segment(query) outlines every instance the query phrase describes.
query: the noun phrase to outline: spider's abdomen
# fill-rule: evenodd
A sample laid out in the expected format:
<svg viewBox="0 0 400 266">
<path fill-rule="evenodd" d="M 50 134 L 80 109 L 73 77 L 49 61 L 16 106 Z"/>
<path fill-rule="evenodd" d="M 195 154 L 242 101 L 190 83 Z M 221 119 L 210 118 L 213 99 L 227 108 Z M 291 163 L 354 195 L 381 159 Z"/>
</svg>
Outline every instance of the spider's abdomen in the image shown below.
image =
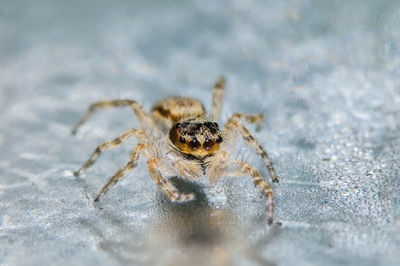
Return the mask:
<svg viewBox="0 0 400 266">
<path fill-rule="evenodd" d="M 151 111 L 151 115 L 153 119 L 157 125 L 163 132 L 167 132 L 175 123 L 189 119 L 196 118 L 204 117 L 206 113 L 204 106 L 198 101 L 194 99 L 185 97 L 169 97 L 161 100 L 155 104 Z"/>
</svg>

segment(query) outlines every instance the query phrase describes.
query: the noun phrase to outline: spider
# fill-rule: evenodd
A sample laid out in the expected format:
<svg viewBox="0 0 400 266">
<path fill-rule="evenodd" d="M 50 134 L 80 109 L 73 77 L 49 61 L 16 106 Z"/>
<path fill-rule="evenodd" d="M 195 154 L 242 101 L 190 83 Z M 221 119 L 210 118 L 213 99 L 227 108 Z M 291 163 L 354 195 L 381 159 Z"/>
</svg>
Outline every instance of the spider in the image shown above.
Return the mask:
<svg viewBox="0 0 400 266">
<path fill-rule="evenodd" d="M 99 109 L 129 106 L 133 111 L 141 129 L 129 129 L 117 138 L 99 145 L 88 159 L 73 175 L 78 176 L 95 162 L 102 152 L 112 149 L 132 137 L 136 138 L 138 142 L 131 154 L 128 162 L 111 177 L 98 194 L 94 201 L 97 202 L 109 189 L 113 185 L 125 175 L 137 166 L 141 154 L 147 159 L 147 165 L 152 178 L 162 191 L 171 201 L 182 203 L 196 199 L 194 193 L 182 194 L 167 177 L 179 176 L 191 180 L 207 176 L 210 185 L 214 185 L 222 176 L 251 176 L 255 187 L 259 189 L 266 198 L 266 213 L 269 225 L 273 224 L 273 192 L 269 185 L 264 181 L 260 173 L 246 162 L 232 159 L 238 133 L 257 154 L 261 156 L 266 165 L 272 181 L 278 182 L 273 165 L 267 153 L 244 125 L 239 121 L 243 120 L 249 123 L 260 123 L 264 118 L 262 114 L 248 115 L 241 113 L 236 113 L 230 116 L 221 131 L 217 122 L 218 121 L 225 84 L 225 80 L 222 76 L 216 83 L 213 90 L 211 115 L 207 116 L 204 106 L 197 100 L 185 97 L 168 97 L 157 102 L 149 113 L 144 110 L 142 106 L 133 100 L 123 99 L 96 102 L 91 105 L 81 119 L 73 129 L 71 134 L 76 134 L 78 128 L 88 120 L 92 113 Z"/>
</svg>

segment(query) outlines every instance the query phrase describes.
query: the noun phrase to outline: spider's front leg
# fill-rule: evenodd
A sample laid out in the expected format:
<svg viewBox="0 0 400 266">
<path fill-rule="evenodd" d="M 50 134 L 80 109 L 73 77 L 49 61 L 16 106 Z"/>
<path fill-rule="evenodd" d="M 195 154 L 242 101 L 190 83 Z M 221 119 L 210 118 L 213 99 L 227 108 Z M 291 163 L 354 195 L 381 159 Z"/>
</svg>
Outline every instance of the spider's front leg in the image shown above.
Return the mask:
<svg viewBox="0 0 400 266">
<path fill-rule="evenodd" d="M 190 201 L 195 199 L 194 193 L 184 194 L 180 193 L 178 190 L 163 174 L 164 171 L 168 171 L 167 166 L 163 164 L 162 160 L 156 157 L 153 157 L 147 162 L 149 171 L 150 171 L 152 178 L 166 196 L 173 202 L 177 202 L 181 203 Z"/>
<path fill-rule="evenodd" d="M 121 178 L 136 167 L 139 160 L 140 153 L 141 154 L 143 154 L 148 158 L 152 152 L 150 145 L 141 143 L 141 144 L 136 145 L 136 146 L 132 152 L 130 157 L 130 161 L 123 167 L 117 171 L 101 190 L 98 194 L 94 201 L 96 202 L 100 200 L 100 197 L 106 193 L 112 185 L 116 184 Z"/>
<path fill-rule="evenodd" d="M 219 151 L 209 163 L 208 175 L 210 184 L 213 185 L 224 175 L 231 176 L 251 176 L 255 187 L 261 190 L 262 194 L 266 197 L 267 201 L 267 218 L 269 226 L 273 223 L 273 215 L 274 209 L 273 198 L 273 194 L 272 190 L 269 186 L 263 179 L 261 175 L 257 170 L 253 168 L 248 164 L 244 162 L 240 161 L 230 161 L 230 157 L 228 152 L 224 150 Z"/>
<path fill-rule="evenodd" d="M 269 185 L 264 181 L 261 175 L 257 170 L 252 167 L 247 163 L 240 161 L 232 161 L 229 166 L 227 171 L 223 174 L 230 176 L 242 176 L 247 175 L 252 177 L 252 180 L 256 188 L 258 188 L 266 198 L 267 211 L 266 212 L 268 223 L 270 226 L 273 222 L 274 205 L 273 200 L 273 192 Z"/>
<path fill-rule="evenodd" d="M 272 162 L 269 157 L 267 153 L 259 143 L 251 134 L 247 128 L 241 123 L 239 122 L 239 118 L 252 123 L 258 122 L 262 120 L 263 116 L 259 114 L 251 116 L 252 115 L 238 114 L 233 114 L 226 124 L 225 127 L 225 134 L 230 135 L 236 136 L 236 132 L 238 131 L 242 137 L 246 142 L 255 152 L 261 156 L 264 161 L 266 165 L 272 181 L 277 183 L 278 181 Z"/>
<path fill-rule="evenodd" d="M 126 131 L 118 137 L 113 140 L 104 143 L 98 146 L 92 154 L 90 158 L 82 165 L 80 169 L 75 172 L 74 173 L 75 176 L 78 176 L 84 171 L 96 162 L 97 159 L 100 155 L 104 151 L 112 149 L 121 144 L 133 136 L 140 142 L 145 142 L 145 143 L 149 141 L 149 137 L 143 130 L 139 129 L 131 129 Z"/>
</svg>

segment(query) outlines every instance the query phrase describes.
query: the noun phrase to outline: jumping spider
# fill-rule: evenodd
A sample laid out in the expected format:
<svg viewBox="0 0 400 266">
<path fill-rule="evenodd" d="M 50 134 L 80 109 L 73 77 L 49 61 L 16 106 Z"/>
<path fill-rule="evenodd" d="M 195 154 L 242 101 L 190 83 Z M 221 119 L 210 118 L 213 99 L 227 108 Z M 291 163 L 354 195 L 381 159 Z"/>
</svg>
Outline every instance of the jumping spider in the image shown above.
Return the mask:
<svg viewBox="0 0 400 266">
<path fill-rule="evenodd" d="M 71 134 L 75 134 L 80 126 L 85 123 L 93 112 L 98 109 L 129 106 L 135 114 L 141 129 L 129 129 L 113 140 L 104 143 L 97 147 L 91 156 L 78 171 L 74 172 L 75 177 L 79 175 L 94 163 L 102 152 L 116 147 L 131 137 L 135 137 L 139 142 L 133 150 L 128 163 L 116 172 L 97 195 L 95 201 L 99 200 L 109 189 L 113 185 L 136 166 L 139 160 L 139 156 L 143 155 L 147 160 L 147 164 L 152 178 L 166 196 L 173 202 L 185 202 L 193 200 L 196 196 L 192 193 L 188 194 L 181 194 L 167 177 L 180 176 L 190 180 L 202 177 L 204 175 L 208 176 L 209 184 L 213 185 L 223 176 L 251 176 L 254 184 L 265 195 L 267 202 L 267 218 L 270 225 L 273 221 L 273 193 L 271 188 L 263 179 L 258 171 L 245 162 L 231 159 L 238 132 L 251 148 L 263 158 L 273 182 L 278 182 L 271 160 L 268 155 L 247 129 L 239 120 L 243 120 L 249 123 L 257 123 L 263 120 L 263 114 L 248 115 L 240 113 L 232 114 L 221 131 L 216 121 L 219 117 L 225 81 L 224 78 L 220 78 L 215 85 L 212 97 L 212 108 L 211 117 L 207 117 L 206 111 L 203 105 L 195 99 L 183 97 L 170 97 L 160 100 L 152 109 L 150 114 L 145 111 L 142 106 L 135 101 L 126 99 L 96 102 L 91 105 L 83 117 L 73 129 Z"/>
</svg>

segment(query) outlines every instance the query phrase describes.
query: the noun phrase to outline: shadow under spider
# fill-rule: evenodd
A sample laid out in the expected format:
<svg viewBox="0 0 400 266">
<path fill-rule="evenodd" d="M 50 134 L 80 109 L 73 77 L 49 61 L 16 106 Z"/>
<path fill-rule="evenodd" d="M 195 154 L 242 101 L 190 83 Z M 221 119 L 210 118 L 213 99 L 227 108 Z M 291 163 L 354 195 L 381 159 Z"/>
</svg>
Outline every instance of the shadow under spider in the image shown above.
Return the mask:
<svg viewBox="0 0 400 266">
<path fill-rule="evenodd" d="M 173 234 L 181 244 L 188 245 L 209 244 L 219 242 L 223 236 L 219 227 L 217 225 L 219 219 L 215 209 L 210 205 L 206 194 L 200 184 L 176 177 L 170 179 L 180 192 L 185 193 L 194 193 L 196 196 L 195 200 L 185 203 L 177 203 L 167 200 L 159 203 L 160 209 L 160 214 L 162 227 Z M 219 210 L 220 214 L 226 211 Z"/>
<path fill-rule="evenodd" d="M 200 184 L 175 177 L 170 179 L 180 192 L 185 193 L 195 193 L 196 199 L 193 201 L 185 203 L 175 203 L 170 201 L 164 197 L 160 197 L 159 221 L 154 224 L 153 231 L 155 238 L 156 244 L 162 247 L 169 246 L 178 246 L 182 255 L 178 258 L 172 259 L 167 265 L 179 264 L 196 266 L 199 265 L 233 265 L 238 258 L 244 256 L 249 260 L 259 265 L 275 265 L 262 256 L 258 247 L 252 245 L 244 235 L 235 216 L 228 209 L 219 209 L 210 204 L 201 184 Z"/>
</svg>

